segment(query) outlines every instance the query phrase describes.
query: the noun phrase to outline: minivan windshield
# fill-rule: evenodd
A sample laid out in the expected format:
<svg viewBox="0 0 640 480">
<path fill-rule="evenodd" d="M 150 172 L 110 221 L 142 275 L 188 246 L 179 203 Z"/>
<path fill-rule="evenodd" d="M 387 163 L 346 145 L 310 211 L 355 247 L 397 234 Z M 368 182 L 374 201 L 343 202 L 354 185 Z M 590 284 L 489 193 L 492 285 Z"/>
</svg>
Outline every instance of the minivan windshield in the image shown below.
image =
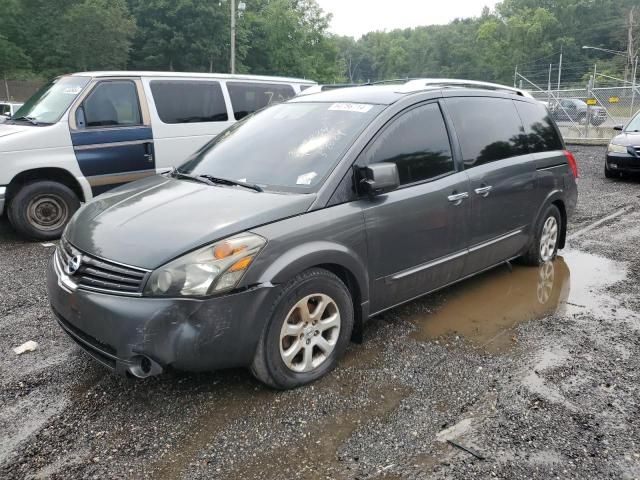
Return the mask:
<svg viewBox="0 0 640 480">
<path fill-rule="evenodd" d="M 226 130 L 195 154 L 179 168 L 179 172 L 197 176 L 208 176 L 258 185 L 269 190 L 306 193 L 314 190 L 331 171 L 355 139 L 382 109 L 380 105 L 341 103 L 285 103 L 270 107 L 246 118 Z"/>
<path fill-rule="evenodd" d="M 27 121 L 33 124 L 49 124 L 57 122 L 67 110 L 78 95 L 90 81 L 90 77 L 72 76 L 56 78 L 44 86 L 31 97 L 12 117 L 12 121 Z"/>
</svg>

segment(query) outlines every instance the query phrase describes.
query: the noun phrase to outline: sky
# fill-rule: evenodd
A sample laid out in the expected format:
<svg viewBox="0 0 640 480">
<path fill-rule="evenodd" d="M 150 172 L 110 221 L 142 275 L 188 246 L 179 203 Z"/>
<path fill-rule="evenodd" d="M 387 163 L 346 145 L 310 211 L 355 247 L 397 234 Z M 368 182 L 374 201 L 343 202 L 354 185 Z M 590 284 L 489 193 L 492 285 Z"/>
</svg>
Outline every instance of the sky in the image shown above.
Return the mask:
<svg viewBox="0 0 640 480">
<path fill-rule="evenodd" d="M 378 30 L 388 30 L 434 24 L 445 24 L 456 18 L 465 17 L 479 16 L 485 5 L 493 8 L 498 0 L 351 0 L 317 0 L 324 11 L 334 14 L 330 31 L 337 34 L 351 36 L 358 38 L 368 32 Z"/>
</svg>

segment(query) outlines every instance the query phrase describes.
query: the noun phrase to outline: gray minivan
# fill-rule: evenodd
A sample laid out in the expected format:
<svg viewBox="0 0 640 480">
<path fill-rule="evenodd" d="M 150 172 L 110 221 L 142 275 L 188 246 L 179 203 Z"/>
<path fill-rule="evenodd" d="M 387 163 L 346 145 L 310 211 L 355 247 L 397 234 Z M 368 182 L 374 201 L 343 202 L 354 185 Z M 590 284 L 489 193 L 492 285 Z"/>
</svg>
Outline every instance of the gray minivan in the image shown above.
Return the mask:
<svg viewBox="0 0 640 480">
<path fill-rule="evenodd" d="M 47 284 L 51 305 L 61 327 L 95 359 L 117 372 L 145 378 L 171 368 L 195 371 L 247 366 L 258 379 L 276 388 L 291 388 L 313 381 L 331 370 L 351 339 L 359 339 L 365 322 L 376 314 L 518 257 L 532 266 L 553 260 L 566 239 L 567 219 L 577 203 L 577 165 L 544 106 L 511 88 L 492 89 L 433 86 L 410 88 L 392 85 L 339 89 L 297 98 L 253 114 L 227 129 L 176 169 L 114 189 L 82 207 L 70 222 L 48 267 Z"/>
</svg>

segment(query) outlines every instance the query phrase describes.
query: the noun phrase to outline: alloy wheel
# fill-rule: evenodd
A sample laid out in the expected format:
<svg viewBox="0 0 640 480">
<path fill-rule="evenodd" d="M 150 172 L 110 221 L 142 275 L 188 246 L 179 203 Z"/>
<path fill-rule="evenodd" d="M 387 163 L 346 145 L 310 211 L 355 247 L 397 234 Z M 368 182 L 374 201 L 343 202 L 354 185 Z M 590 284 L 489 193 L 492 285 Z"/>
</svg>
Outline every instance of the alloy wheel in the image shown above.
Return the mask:
<svg viewBox="0 0 640 480">
<path fill-rule="evenodd" d="M 540 254 L 542 262 L 547 262 L 552 260 L 556 248 L 558 237 L 558 222 L 554 216 L 549 216 L 545 222 L 542 231 L 540 242 Z"/>
<path fill-rule="evenodd" d="M 340 311 L 335 301 L 327 295 L 318 293 L 306 296 L 297 302 L 289 312 L 280 332 L 280 350 L 281 358 L 286 366 L 291 370 L 298 373 L 304 373 L 312 371 L 325 362 L 335 348 L 339 338 L 341 323 Z"/>
</svg>

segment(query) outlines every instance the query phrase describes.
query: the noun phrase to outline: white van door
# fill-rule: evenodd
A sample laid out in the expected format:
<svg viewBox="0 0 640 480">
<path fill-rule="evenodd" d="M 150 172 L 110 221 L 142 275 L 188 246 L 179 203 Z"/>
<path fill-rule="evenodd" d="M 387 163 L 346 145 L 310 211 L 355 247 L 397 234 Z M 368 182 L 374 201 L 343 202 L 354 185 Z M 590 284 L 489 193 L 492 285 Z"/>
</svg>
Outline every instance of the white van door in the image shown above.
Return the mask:
<svg viewBox="0 0 640 480">
<path fill-rule="evenodd" d="M 173 166 L 179 166 L 193 153 L 229 126 L 235 122 L 228 111 L 226 96 L 220 81 L 214 79 L 184 78 L 158 78 L 144 78 L 144 84 L 149 102 L 153 129 L 156 160 L 156 169 L 161 171 Z"/>
</svg>

